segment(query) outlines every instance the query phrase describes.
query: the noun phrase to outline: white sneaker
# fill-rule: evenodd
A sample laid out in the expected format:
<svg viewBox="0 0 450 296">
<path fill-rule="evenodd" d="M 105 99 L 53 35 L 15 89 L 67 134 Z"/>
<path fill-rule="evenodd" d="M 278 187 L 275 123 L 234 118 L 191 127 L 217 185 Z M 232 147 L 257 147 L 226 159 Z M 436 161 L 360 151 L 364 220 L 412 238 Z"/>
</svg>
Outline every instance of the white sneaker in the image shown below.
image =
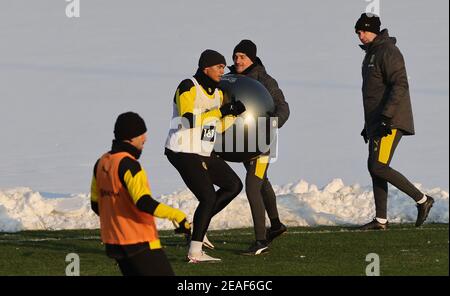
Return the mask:
<svg viewBox="0 0 450 296">
<path fill-rule="evenodd" d="M 204 246 L 209 249 L 214 249 L 215 247 L 209 240 L 206 235 L 206 232 L 203 240 L 203 246 Z M 195 224 L 191 223 L 191 233 L 193 233 L 194 225 Z"/>
<path fill-rule="evenodd" d="M 220 262 L 221 260 L 222 259 L 212 257 L 208 255 L 203 251 L 200 252 L 202 253 L 196 254 L 188 254 L 188 257 L 187 255 L 189 262 L 187 263 L 194 263 L 211 262 Z"/>
<path fill-rule="evenodd" d="M 206 235 L 206 233 L 203 240 L 203 246 L 204 246 L 209 249 L 214 249 L 215 247 L 209 240 Z"/>
</svg>

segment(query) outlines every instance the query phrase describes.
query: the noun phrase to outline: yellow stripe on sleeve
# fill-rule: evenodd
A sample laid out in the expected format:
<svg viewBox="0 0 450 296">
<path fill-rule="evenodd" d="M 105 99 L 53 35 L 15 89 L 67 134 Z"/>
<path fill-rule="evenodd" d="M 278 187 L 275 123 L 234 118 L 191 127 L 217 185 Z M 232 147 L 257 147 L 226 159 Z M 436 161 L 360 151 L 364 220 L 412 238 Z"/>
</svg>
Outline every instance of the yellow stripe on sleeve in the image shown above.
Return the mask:
<svg viewBox="0 0 450 296">
<path fill-rule="evenodd" d="M 183 116 L 186 113 L 192 113 L 194 112 L 196 93 L 196 89 L 194 85 L 189 91 L 186 91 L 180 94 L 178 89 L 176 95 L 176 102 L 178 109 L 179 113 L 179 116 Z"/>
<path fill-rule="evenodd" d="M 98 202 L 99 195 L 98 191 L 97 184 L 95 176 L 92 177 L 91 186 L 91 201 L 96 202 Z"/>
<path fill-rule="evenodd" d="M 176 104 L 178 108 L 178 113 L 180 117 L 187 113 L 191 113 L 194 114 L 195 102 L 197 93 L 196 86 L 192 86 L 189 91 L 186 91 L 180 94 L 178 89 L 176 93 Z M 203 113 L 199 116 L 196 116 L 194 124 L 196 126 L 201 126 L 220 119 L 222 115 L 218 108 Z M 214 99 L 214 96 L 207 95 L 212 99 Z M 221 96 L 221 100 L 223 100 L 223 93 Z"/>
<path fill-rule="evenodd" d="M 153 216 L 160 218 L 164 218 L 169 220 L 172 221 L 181 222 L 184 218 L 185 220 L 186 216 L 181 210 L 174 208 L 171 207 L 162 203 L 160 203 L 156 208 L 154 212 Z"/>
<path fill-rule="evenodd" d="M 379 155 L 378 160 L 380 163 L 387 164 L 389 160 L 390 155 L 393 144 L 397 131 L 396 129 L 392 129 L 392 134 L 382 138 L 381 141 Z"/>
<path fill-rule="evenodd" d="M 196 119 L 195 126 L 201 126 L 214 122 L 218 121 L 221 117 L 222 115 L 219 109 L 213 109 L 211 110 L 203 113 L 199 116 L 196 116 L 195 121 Z"/>
<path fill-rule="evenodd" d="M 141 197 L 145 195 L 150 195 L 151 197 L 151 191 L 148 182 L 147 176 L 145 170 L 141 168 L 141 172 L 140 170 L 133 178 L 133 176 L 130 170 L 127 171 L 124 176 L 124 180 L 127 187 L 129 193 L 133 200 L 134 204 L 136 204 Z"/>
</svg>

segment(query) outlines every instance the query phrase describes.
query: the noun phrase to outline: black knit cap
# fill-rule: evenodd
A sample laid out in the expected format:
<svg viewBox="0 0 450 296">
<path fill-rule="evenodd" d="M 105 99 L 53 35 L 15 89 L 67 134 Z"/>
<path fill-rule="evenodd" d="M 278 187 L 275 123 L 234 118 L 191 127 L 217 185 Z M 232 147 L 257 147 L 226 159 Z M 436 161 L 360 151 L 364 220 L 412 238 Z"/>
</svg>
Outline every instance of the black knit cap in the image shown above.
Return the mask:
<svg viewBox="0 0 450 296">
<path fill-rule="evenodd" d="M 238 52 L 246 54 L 250 59 L 253 62 L 257 61 L 256 60 L 257 52 L 257 48 L 255 44 L 250 40 L 244 39 L 237 44 L 233 51 L 233 60 L 235 55 Z"/>
<path fill-rule="evenodd" d="M 380 29 L 381 23 L 380 19 L 377 15 L 369 13 L 363 13 L 358 20 L 355 25 L 355 32 L 362 31 L 366 31 L 371 32 L 376 34 L 380 34 Z"/>
<path fill-rule="evenodd" d="M 119 115 L 115 123 L 114 130 L 115 139 L 121 141 L 126 140 L 130 140 L 135 137 L 139 136 L 145 133 L 147 130 L 144 120 L 136 113 L 132 112 L 127 112 Z"/>
<path fill-rule="evenodd" d="M 208 50 L 203 51 L 199 59 L 198 65 L 201 70 L 202 70 L 208 67 L 221 64 L 226 65 L 226 61 L 223 55 L 216 51 L 210 49 L 206 49 Z"/>
</svg>

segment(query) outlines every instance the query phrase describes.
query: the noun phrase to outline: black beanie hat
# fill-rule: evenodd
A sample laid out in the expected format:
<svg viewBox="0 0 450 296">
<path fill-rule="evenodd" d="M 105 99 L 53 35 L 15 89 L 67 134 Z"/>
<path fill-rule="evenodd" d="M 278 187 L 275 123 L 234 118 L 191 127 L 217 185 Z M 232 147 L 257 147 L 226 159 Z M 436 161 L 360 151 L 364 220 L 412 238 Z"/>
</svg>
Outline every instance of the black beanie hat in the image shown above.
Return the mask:
<svg viewBox="0 0 450 296">
<path fill-rule="evenodd" d="M 220 64 L 226 65 L 226 61 L 223 55 L 216 51 L 210 49 L 206 49 L 208 50 L 203 51 L 199 59 L 198 65 L 201 70 L 202 70 L 208 67 Z"/>
<path fill-rule="evenodd" d="M 127 112 L 119 115 L 115 123 L 114 130 L 115 139 L 120 141 L 125 140 L 130 140 L 135 137 L 139 136 L 145 133 L 147 130 L 144 120 L 136 113 L 132 112 Z"/>
<path fill-rule="evenodd" d="M 355 32 L 362 31 L 368 31 L 373 33 L 378 34 L 380 33 L 380 29 L 381 23 L 380 19 L 377 15 L 369 13 L 362 13 L 355 26 Z"/>
<path fill-rule="evenodd" d="M 250 40 L 245 40 L 247 39 L 243 40 L 237 44 L 233 51 L 233 60 L 235 55 L 238 52 L 246 54 L 250 59 L 253 62 L 257 61 L 256 60 L 257 52 L 257 48 L 255 44 Z"/>
</svg>

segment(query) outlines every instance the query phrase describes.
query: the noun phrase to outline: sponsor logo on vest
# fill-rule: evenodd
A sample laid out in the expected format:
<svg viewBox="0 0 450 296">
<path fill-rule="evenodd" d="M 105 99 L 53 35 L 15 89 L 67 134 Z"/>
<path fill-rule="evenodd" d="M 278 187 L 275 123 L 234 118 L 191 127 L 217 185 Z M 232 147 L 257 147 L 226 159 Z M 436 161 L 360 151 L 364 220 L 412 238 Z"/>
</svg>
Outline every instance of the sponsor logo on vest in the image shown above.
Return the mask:
<svg viewBox="0 0 450 296">
<path fill-rule="evenodd" d="M 101 197 L 119 197 L 119 193 L 117 191 L 117 193 L 112 191 L 100 189 L 100 193 Z"/>
</svg>

